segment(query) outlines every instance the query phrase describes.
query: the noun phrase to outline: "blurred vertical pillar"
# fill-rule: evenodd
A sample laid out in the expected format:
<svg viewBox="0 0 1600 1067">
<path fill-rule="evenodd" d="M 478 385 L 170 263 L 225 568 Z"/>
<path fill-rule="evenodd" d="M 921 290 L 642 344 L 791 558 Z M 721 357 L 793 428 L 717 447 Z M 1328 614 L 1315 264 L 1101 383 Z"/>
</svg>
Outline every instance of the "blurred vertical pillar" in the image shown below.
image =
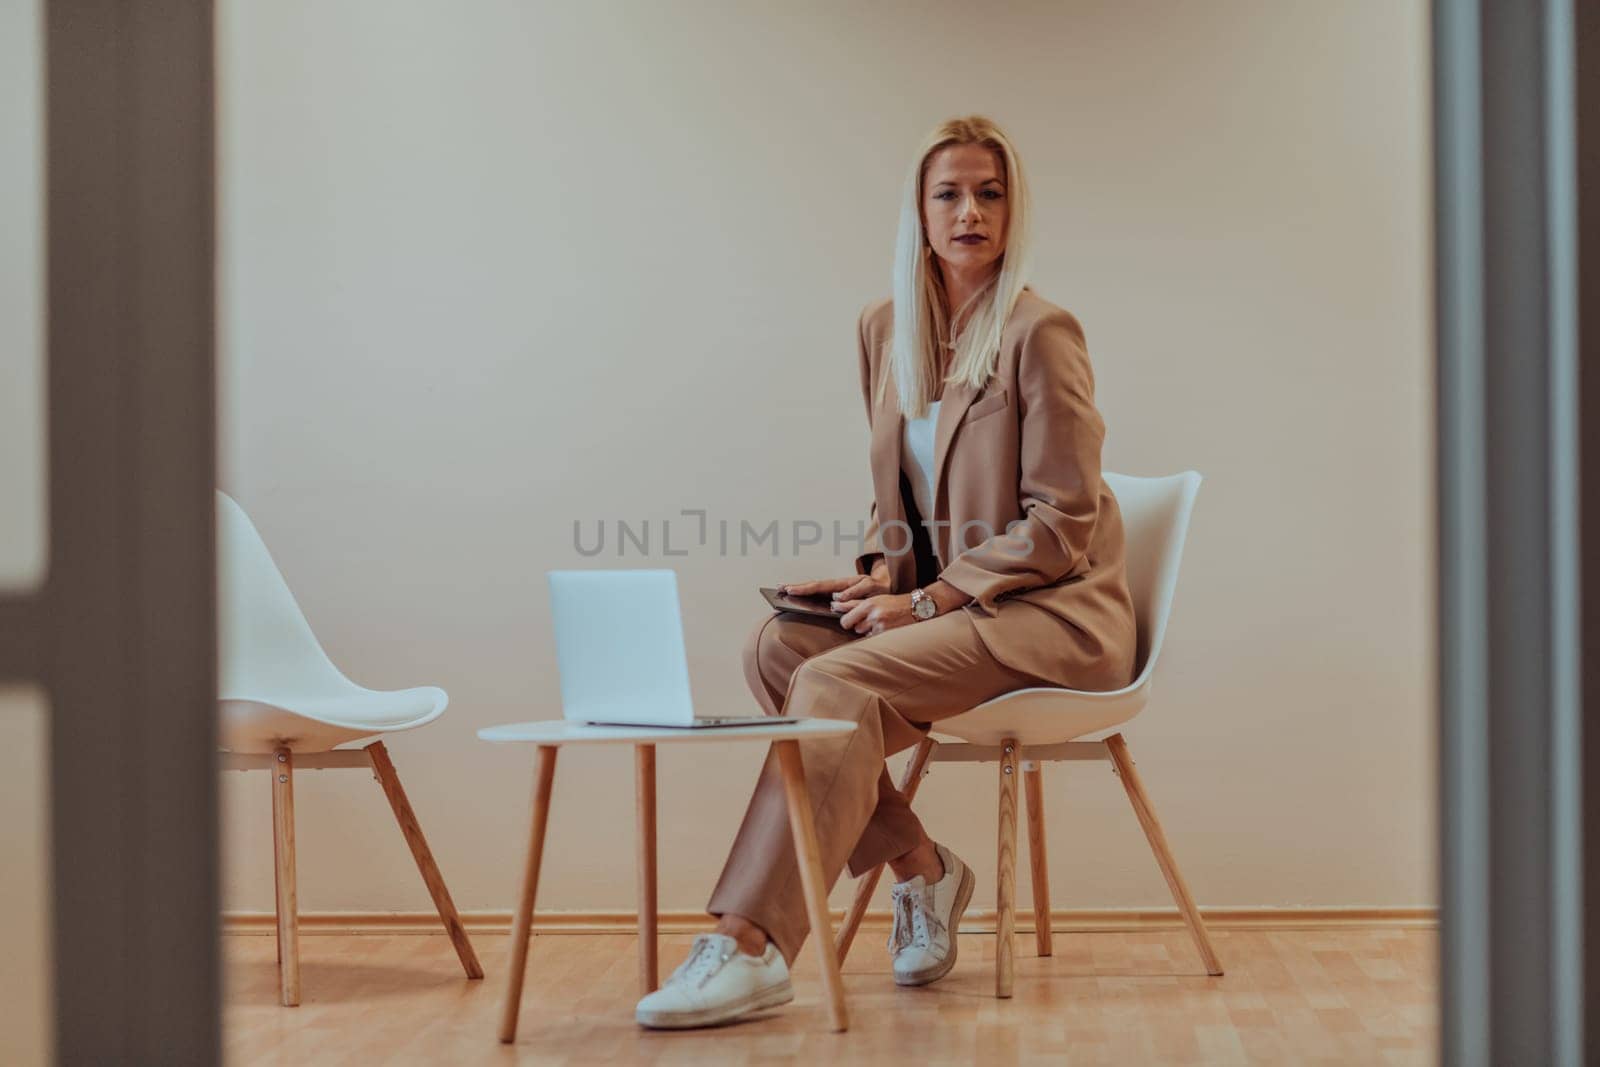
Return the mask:
<svg viewBox="0 0 1600 1067">
<path fill-rule="evenodd" d="M 0 678 L 38 681 L 49 693 L 56 1056 L 62 1064 L 213 1063 L 220 1061 L 215 726 L 213 30 L 210 0 L 43 0 L 49 558 L 45 584 L 29 596 L 0 599 Z"/>
<path fill-rule="evenodd" d="M 1577 275 L 1581 589 L 1581 708 L 1600 709 L 1600 4 L 1574 4 L 1574 63 L 1577 191 Z M 1582 893 L 1584 902 L 1582 1015 L 1589 1025 L 1584 1037 L 1587 1062 L 1600 1061 L 1600 716 L 1591 711 L 1580 718 L 1582 794 Z"/>
<path fill-rule="evenodd" d="M 1580 590 L 1579 541 L 1577 126 L 1573 6 L 1570 0 L 1519 3 L 1439 0 L 1433 5 L 1438 384 L 1439 594 L 1442 1059 L 1446 1064 L 1581 1063 L 1584 1053 Z"/>
</svg>

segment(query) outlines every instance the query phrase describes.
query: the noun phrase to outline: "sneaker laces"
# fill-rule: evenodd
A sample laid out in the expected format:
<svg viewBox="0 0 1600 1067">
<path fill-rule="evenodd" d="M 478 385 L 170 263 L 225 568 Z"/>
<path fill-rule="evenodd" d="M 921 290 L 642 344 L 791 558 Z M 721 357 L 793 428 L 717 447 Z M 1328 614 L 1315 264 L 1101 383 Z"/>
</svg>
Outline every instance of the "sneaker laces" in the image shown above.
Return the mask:
<svg viewBox="0 0 1600 1067">
<path fill-rule="evenodd" d="M 905 947 L 931 948 L 934 935 L 946 933 L 946 925 L 932 910 L 932 886 L 925 884 L 921 887 L 897 884 L 892 887 L 893 907 L 893 922 L 888 947 L 894 955 Z"/>
<path fill-rule="evenodd" d="M 731 953 L 725 953 L 711 935 L 702 934 L 695 938 L 688 956 L 670 976 L 669 982 L 686 984 L 699 989 L 724 966 L 731 957 Z"/>
<path fill-rule="evenodd" d="M 892 887 L 892 906 L 893 922 L 888 941 L 888 947 L 892 955 L 897 955 L 900 950 L 910 945 L 912 937 L 912 908 L 910 887 L 903 887 L 897 884 Z"/>
</svg>

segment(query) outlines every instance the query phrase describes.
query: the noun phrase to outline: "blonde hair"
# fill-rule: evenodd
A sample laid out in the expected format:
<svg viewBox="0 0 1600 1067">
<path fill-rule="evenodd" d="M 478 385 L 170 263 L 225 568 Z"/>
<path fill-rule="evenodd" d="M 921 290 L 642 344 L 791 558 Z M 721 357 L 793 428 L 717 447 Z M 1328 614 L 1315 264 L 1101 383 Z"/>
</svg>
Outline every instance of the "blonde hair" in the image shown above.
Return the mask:
<svg viewBox="0 0 1600 1067">
<path fill-rule="evenodd" d="M 1031 249 L 1028 237 L 1029 196 L 1018 153 L 1002 130 L 991 120 L 979 115 L 945 120 L 926 137 L 905 183 L 892 281 L 893 317 L 890 363 L 901 410 L 910 417 L 926 416 L 941 360 L 940 348 L 950 322 L 962 309 L 948 308 L 940 273 L 932 268 L 932 251 L 926 238 L 921 209 L 927 167 L 934 154 L 947 146 L 973 144 L 994 150 L 1003 159 L 1009 204 L 1006 238 L 998 272 L 968 302 L 974 307 L 958 341 L 945 383 L 964 383 L 979 390 L 994 373 L 1005 324 L 1027 281 Z M 889 375 L 880 377 L 879 399 Z"/>
</svg>

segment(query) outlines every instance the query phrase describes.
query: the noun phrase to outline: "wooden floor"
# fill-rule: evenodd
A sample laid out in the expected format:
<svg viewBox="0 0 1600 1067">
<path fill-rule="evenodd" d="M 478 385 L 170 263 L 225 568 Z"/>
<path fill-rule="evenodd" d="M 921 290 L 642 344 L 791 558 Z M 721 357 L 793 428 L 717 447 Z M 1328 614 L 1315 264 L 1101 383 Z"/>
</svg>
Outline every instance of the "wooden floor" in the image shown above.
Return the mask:
<svg viewBox="0 0 1600 1067">
<path fill-rule="evenodd" d="M 1035 958 L 1031 936 L 1018 936 L 1015 998 L 1000 1002 L 992 997 L 993 936 L 962 936 L 960 962 L 949 977 L 925 989 L 903 990 L 893 986 L 879 931 L 865 929 L 845 969 L 852 1024 L 848 1034 L 829 1034 L 809 952 L 796 972 L 796 1002 L 774 1013 L 720 1030 L 672 1033 L 642 1031 L 634 1025 L 635 939 L 624 935 L 545 934 L 534 939 L 519 1042 L 514 1048 L 498 1045 L 494 1035 L 507 955 L 504 936 L 475 936 L 488 979 L 468 982 L 445 936 L 328 935 L 302 938 L 303 1005 L 278 1007 L 272 937 L 226 936 L 225 1044 L 229 1064 L 469 1064 L 593 1062 L 709 1063 L 784 1060 L 800 1055 L 811 1061 L 1116 1064 L 1432 1064 L 1437 1058 L 1435 932 L 1421 930 L 1347 928 L 1309 931 L 1213 930 L 1227 976 L 1207 977 L 1184 930 L 1057 934 L 1053 958 Z M 676 935 L 661 940 L 664 975 L 682 958 L 691 939 Z"/>
</svg>

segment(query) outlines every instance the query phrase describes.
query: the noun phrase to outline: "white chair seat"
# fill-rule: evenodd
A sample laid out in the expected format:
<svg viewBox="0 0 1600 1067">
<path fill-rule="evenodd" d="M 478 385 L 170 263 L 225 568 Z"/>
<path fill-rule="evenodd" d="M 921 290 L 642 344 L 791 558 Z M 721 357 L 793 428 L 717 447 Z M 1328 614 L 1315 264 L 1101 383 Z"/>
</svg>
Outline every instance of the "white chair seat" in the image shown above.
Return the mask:
<svg viewBox="0 0 1600 1067">
<path fill-rule="evenodd" d="M 272 752 L 284 747 L 294 752 L 320 752 L 360 738 L 419 727 L 440 716 L 447 706 L 448 695 L 438 687 L 424 686 L 392 691 L 374 691 L 354 683 L 333 664 L 315 636 L 256 529 L 239 505 L 225 494 L 217 492 L 219 566 L 219 672 L 220 744 L 225 750 L 238 753 Z"/>
<path fill-rule="evenodd" d="M 286 699 L 281 693 L 259 700 L 226 697 L 221 700 L 220 744 L 224 750 L 241 753 L 272 752 L 285 747 L 295 752 L 319 752 L 361 738 L 416 728 L 441 716 L 449 701 L 443 689 L 426 686 L 396 691 L 376 691 L 357 688 L 341 695 L 318 694 Z"/>
<path fill-rule="evenodd" d="M 1137 714 L 1148 698 L 1147 684 L 1112 692 L 1088 692 L 1057 688 L 1028 688 L 1001 695 L 957 716 L 936 722 L 931 730 L 936 737 L 948 737 L 979 745 L 997 745 L 1008 738 L 1025 747 L 1058 744 L 1126 722 Z"/>
</svg>

